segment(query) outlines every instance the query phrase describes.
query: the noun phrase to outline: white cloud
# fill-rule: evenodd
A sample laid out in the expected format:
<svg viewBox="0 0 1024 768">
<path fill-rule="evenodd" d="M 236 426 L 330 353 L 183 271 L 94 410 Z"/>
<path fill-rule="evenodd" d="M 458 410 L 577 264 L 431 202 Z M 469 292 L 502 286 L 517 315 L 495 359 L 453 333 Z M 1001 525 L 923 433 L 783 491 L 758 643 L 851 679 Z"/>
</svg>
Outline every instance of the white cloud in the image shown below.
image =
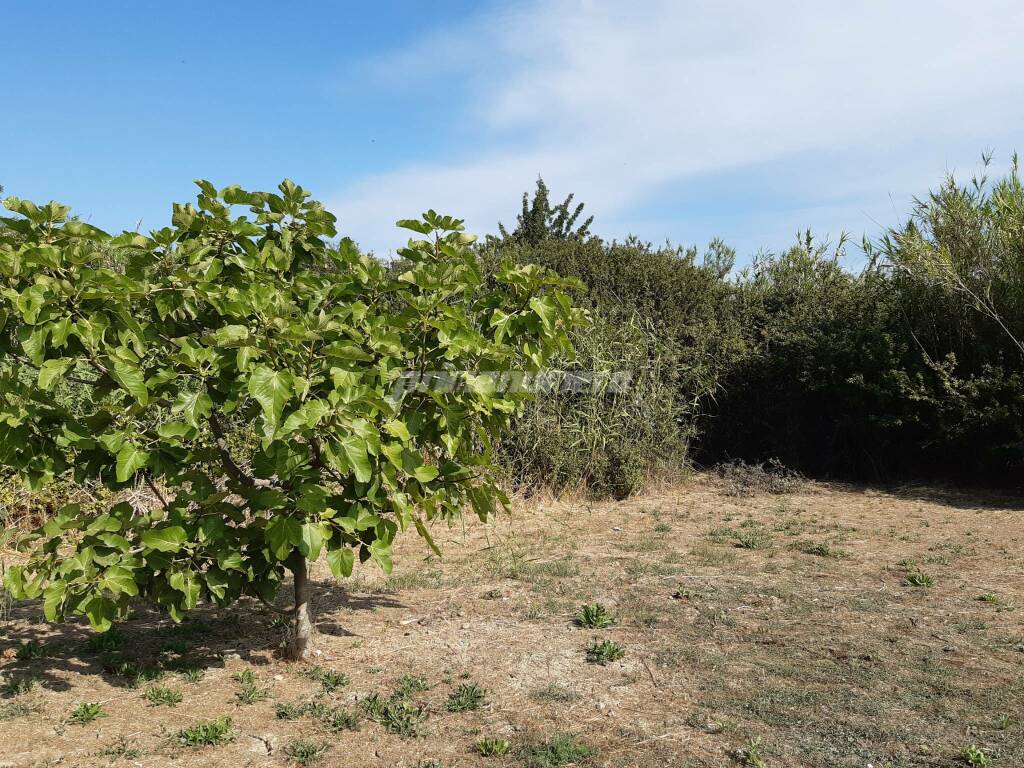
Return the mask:
<svg viewBox="0 0 1024 768">
<path fill-rule="evenodd" d="M 365 177 L 337 194 L 331 203 L 348 233 L 379 251 L 395 246 L 402 237 L 392 227 L 394 219 L 431 207 L 465 216 L 472 230 L 492 231 L 497 220 L 513 217 L 517 198 L 541 172 L 556 192 L 572 190 L 600 218 L 624 224 L 630 213 L 667 187 L 728 170 L 768 164 L 799 155 L 809 172 L 789 183 L 809 184 L 831 193 L 848 183 L 860 192 L 871 183 L 858 173 L 859 159 L 891 158 L 887 176 L 873 194 L 883 204 L 894 187 L 946 169 L 946 164 L 975 158 L 995 137 L 1004 138 L 1024 123 L 1024 5 L 1018 1 L 934 2 L 801 3 L 562 0 L 479 17 L 458 28 L 431 35 L 417 47 L 367 64 L 378 83 L 460 78 L 471 85 L 472 96 L 456 118 L 480 136 L 478 145 L 414 166 L 403 166 Z M 674 232 L 643 232 L 655 241 Z"/>
</svg>

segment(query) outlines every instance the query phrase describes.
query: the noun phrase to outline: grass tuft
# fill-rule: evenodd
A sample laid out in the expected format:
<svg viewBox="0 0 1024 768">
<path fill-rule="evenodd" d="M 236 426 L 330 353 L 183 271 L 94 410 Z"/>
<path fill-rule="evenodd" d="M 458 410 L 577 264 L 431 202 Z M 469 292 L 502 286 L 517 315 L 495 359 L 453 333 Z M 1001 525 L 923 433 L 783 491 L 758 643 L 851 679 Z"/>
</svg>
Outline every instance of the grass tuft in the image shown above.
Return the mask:
<svg viewBox="0 0 1024 768">
<path fill-rule="evenodd" d="M 590 629 L 605 629 L 615 624 L 616 620 L 607 610 L 602 604 L 598 603 L 582 605 L 578 611 L 576 617 L 576 622 L 579 627 Z"/>
<path fill-rule="evenodd" d="M 571 736 L 562 734 L 557 734 L 540 743 L 527 746 L 518 752 L 524 768 L 562 768 L 562 766 L 582 764 L 594 755 L 594 751 Z"/>
<path fill-rule="evenodd" d="M 232 720 L 228 716 L 203 722 L 180 730 L 174 735 L 174 739 L 183 746 L 194 747 L 217 746 L 234 740 L 235 736 Z"/>
<path fill-rule="evenodd" d="M 477 753 L 484 757 L 501 756 L 507 754 L 511 748 L 511 744 L 508 740 L 488 737 L 480 739 L 475 743 L 474 748 Z"/>
<path fill-rule="evenodd" d="M 291 741 L 284 747 L 284 752 L 290 761 L 302 766 L 312 765 L 322 759 L 327 750 L 328 745 L 311 741 L 306 739 L 299 738 Z"/>
<path fill-rule="evenodd" d="M 69 717 L 69 722 L 78 725 L 85 725 L 107 715 L 100 703 L 82 703 L 73 711 Z"/>
<path fill-rule="evenodd" d="M 181 692 L 162 685 L 154 685 L 147 688 L 144 693 L 144 697 L 152 706 L 175 706 L 182 702 L 183 696 Z"/>
<path fill-rule="evenodd" d="M 451 712 L 461 712 L 479 709 L 486 697 L 486 692 L 474 683 L 471 682 L 458 685 L 450 694 L 446 703 L 446 709 Z"/>
<path fill-rule="evenodd" d="M 604 640 L 594 640 L 592 644 L 586 648 L 586 660 L 591 663 L 595 663 L 604 666 L 611 662 L 622 659 L 625 655 L 625 650 L 621 645 L 614 641 L 606 639 Z"/>
</svg>

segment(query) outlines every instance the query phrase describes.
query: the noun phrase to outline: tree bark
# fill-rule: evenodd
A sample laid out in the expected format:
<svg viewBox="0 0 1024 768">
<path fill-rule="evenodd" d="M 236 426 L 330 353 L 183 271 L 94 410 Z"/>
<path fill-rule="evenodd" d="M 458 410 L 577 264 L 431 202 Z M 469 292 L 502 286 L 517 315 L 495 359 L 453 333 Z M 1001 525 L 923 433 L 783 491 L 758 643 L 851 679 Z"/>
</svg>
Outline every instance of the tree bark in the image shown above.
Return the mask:
<svg viewBox="0 0 1024 768">
<path fill-rule="evenodd" d="M 294 582 L 294 605 L 291 625 L 286 652 L 287 657 L 292 660 L 301 661 L 307 660 L 311 657 L 313 649 L 313 616 L 310 602 L 311 594 L 308 575 L 308 568 L 306 560 L 302 558 L 300 564 L 293 570 Z"/>
</svg>

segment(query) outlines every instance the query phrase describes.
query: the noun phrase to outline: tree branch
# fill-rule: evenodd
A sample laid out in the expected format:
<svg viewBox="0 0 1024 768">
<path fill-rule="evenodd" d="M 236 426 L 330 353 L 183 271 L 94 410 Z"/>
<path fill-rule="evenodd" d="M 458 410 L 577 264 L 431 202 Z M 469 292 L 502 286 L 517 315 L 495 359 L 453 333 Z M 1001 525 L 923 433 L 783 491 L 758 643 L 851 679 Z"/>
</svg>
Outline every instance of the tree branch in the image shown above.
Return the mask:
<svg viewBox="0 0 1024 768">
<path fill-rule="evenodd" d="M 167 508 L 168 504 L 166 500 L 154 483 L 148 474 L 144 474 L 143 477 L 145 482 L 149 488 L 159 500 L 164 508 Z"/>
<path fill-rule="evenodd" d="M 269 480 L 255 478 L 246 472 L 235 462 L 228 449 L 224 431 L 215 413 L 211 412 L 209 416 L 209 421 L 223 465 L 229 476 L 240 484 L 250 487 L 271 488 L 274 484 Z"/>
</svg>

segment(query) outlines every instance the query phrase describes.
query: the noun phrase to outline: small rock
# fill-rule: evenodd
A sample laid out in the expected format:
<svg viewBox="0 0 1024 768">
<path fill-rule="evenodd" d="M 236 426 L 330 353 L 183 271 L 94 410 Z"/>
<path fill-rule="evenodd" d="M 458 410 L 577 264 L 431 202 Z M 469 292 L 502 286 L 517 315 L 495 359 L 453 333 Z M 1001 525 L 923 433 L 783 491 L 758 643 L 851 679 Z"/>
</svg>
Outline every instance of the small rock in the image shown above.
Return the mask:
<svg viewBox="0 0 1024 768">
<path fill-rule="evenodd" d="M 273 679 L 276 681 L 280 681 L 284 679 L 282 675 L 278 674 L 274 674 Z"/>
<path fill-rule="evenodd" d="M 464 623 L 461 625 L 461 629 L 466 630 L 470 629 L 471 625 L 468 623 Z"/>
</svg>

